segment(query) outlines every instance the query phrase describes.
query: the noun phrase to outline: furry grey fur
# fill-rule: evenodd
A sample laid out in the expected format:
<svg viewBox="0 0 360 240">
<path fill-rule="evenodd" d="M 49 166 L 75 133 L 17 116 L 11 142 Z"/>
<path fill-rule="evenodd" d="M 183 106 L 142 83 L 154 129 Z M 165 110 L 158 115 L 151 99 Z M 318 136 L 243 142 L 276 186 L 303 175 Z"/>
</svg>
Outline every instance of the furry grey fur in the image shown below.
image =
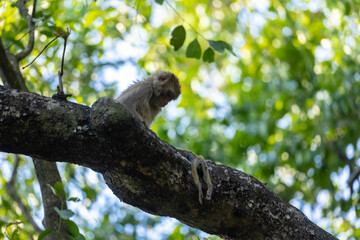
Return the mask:
<svg viewBox="0 0 360 240">
<path fill-rule="evenodd" d="M 161 111 L 161 107 L 156 104 L 157 100 L 160 98 L 161 94 L 165 94 L 169 91 L 171 91 L 173 95 L 173 100 L 177 99 L 181 92 L 181 86 L 177 77 L 173 73 L 166 71 L 160 71 L 140 81 L 137 81 L 123 92 L 116 100 L 122 104 L 132 115 L 140 120 L 145 122 L 146 126 L 150 127 L 151 124 L 157 115 Z"/>
</svg>

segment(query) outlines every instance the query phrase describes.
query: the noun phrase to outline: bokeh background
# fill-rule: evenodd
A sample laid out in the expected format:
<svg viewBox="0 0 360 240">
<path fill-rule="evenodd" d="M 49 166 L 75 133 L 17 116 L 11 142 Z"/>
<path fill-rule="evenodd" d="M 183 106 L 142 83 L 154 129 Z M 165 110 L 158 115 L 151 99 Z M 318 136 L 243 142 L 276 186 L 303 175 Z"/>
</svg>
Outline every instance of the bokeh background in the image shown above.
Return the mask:
<svg viewBox="0 0 360 240">
<path fill-rule="evenodd" d="M 182 94 L 178 100 L 168 105 L 151 127 L 161 138 L 179 148 L 188 149 L 205 157 L 248 173 L 263 182 L 279 196 L 301 210 L 314 222 L 342 240 L 360 238 L 359 168 L 360 164 L 360 47 L 360 2 L 348 0 L 341 1 L 323 0 L 271 0 L 151 1 L 147 0 L 127 1 L 114 0 L 82 1 L 70 0 L 54 1 L 38 0 L 36 20 L 35 47 L 31 55 L 22 62 L 23 67 L 31 62 L 54 37 L 56 27 L 71 29 L 65 60 L 64 79 L 65 91 L 73 95 L 71 101 L 89 106 L 102 96 L 116 97 L 132 82 L 158 70 L 171 70 L 181 79 Z M 80 198 L 80 202 L 69 202 L 67 206 L 77 214 L 72 219 L 87 239 L 216 239 L 169 218 L 153 216 L 119 201 L 107 187 L 100 175 L 88 169 L 70 164 L 58 163 L 67 195 Z M 18 207 L 5 191 L 4 185 L 11 177 L 15 156 L 0 152 L 0 219 L 1 233 L 21 239 L 37 239 L 35 232 Z M 55 93 L 64 40 L 58 39 L 48 47 L 33 64 L 22 71 L 30 91 L 49 97 Z M 0 1 L 0 32 L 3 43 L 11 52 L 18 52 L 27 45 L 27 37 L 20 39 L 28 30 L 26 22 L 13 5 L 14 1 Z M 30 157 L 22 156 L 16 182 L 16 190 L 33 214 L 36 222 L 41 226 L 43 211 L 40 190 Z M 209 63 L 201 59 L 186 58 L 186 48 L 195 38 L 199 42 L 202 53 L 210 46 L 208 40 L 224 40 L 231 46 L 233 51 L 215 52 L 214 62 Z M 186 31 L 185 45 L 176 52 L 170 44 L 171 30 L 182 24 Z M 24 222 L 20 225 L 7 225 L 18 220 Z M 32 1 L 27 4 L 31 11 Z"/>
</svg>

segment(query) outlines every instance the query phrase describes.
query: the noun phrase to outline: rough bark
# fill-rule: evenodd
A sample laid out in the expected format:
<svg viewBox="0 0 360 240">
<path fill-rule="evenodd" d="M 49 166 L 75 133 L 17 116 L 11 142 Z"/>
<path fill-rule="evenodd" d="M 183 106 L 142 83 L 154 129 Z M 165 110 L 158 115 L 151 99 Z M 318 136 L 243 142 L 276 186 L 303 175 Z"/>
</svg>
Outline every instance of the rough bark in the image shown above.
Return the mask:
<svg viewBox="0 0 360 240">
<path fill-rule="evenodd" d="M 50 161 L 70 162 L 88 167 L 103 174 L 105 181 L 119 199 L 152 214 L 174 217 L 190 226 L 227 238 L 244 239 L 337 239 L 313 223 L 300 211 L 277 196 L 258 180 L 242 172 L 208 161 L 209 169 L 214 185 L 212 200 L 199 204 L 197 190 L 191 177 L 190 164 L 177 149 L 160 139 L 142 123 L 133 118 L 121 105 L 108 98 L 101 98 L 91 107 L 68 102 L 61 102 L 35 94 L 11 90 L 0 86 L 0 151 L 22 154 Z"/>
</svg>

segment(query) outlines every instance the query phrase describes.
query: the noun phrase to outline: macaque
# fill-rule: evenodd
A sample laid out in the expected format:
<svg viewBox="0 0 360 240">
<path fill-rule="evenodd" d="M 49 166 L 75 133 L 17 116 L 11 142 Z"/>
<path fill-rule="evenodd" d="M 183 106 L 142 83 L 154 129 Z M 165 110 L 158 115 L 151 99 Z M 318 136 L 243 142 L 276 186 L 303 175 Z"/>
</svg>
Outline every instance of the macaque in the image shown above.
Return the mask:
<svg viewBox="0 0 360 240">
<path fill-rule="evenodd" d="M 149 127 L 157 115 L 161 110 L 165 106 L 172 100 L 177 99 L 181 92 L 181 86 L 177 77 L 173 73 L 164 71 L 159 71 L 153 75 L 146 78 L 142 81 L 137 81 L 122 93 L 116 100 L 122 104 L 133 116 L 141 121 L 144 121 L 145 125 Z"/>
<path fill-rule="evenodd" d="M 116 100 L 122 104 L 134 117 L 144 122 L 147 127 L 149 127 L 157 115 L 161 110 L 164 107 L 171 101 L 177 99 L 181 92 L 181 86 L 178 78 L 173 73 L 166 71 L 160 71 L 140 81 L 137 81 L 122 93 Z M 211 199 L 212 191 L 213 187 L 206 163 L 202 156 L 198 156 L 191 152 L 184 150 L 180 150 L 186 155 L 187 160 L 191 162 L 191 169 L 194 182 L 198 189 L 199 193 L 199 201 L 202 205 L 203 193 L 197 170 L 198 166 L 201 165 L 203 173 L 203 178 L 208 188 L 206 197 L 207 201 Z"/>
</svg>

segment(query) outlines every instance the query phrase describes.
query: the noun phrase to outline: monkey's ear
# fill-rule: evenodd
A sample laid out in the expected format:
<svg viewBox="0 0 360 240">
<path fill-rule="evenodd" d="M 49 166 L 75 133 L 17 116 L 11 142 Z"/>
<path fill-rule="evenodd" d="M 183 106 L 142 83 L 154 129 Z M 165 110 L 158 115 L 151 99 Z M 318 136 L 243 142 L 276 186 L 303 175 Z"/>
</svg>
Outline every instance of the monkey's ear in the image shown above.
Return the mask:
<svg viewBox="0 0 360 240">
<path fill-rule="evenodd" d="M 162 73 L 164 74 L 159 75 L 158 77 L 159 81 L 164 82 L 168 79 L 167 78 L 166 74 Z"/>
</svg>

